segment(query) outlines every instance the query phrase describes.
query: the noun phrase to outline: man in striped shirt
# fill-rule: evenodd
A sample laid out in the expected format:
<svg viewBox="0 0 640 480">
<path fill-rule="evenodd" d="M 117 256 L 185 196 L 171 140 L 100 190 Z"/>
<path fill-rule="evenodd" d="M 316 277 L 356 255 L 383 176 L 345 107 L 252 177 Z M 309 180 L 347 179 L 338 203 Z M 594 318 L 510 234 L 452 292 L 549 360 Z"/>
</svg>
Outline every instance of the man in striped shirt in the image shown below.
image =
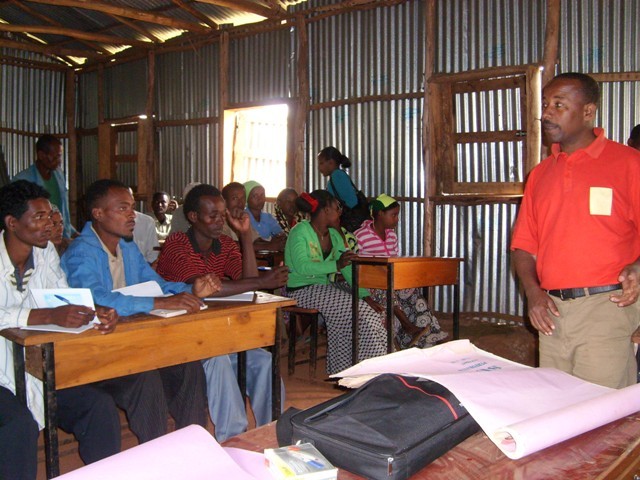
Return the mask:
<svg viewBox="0 0 640 480">
<path fill-rule="evenodd" d="M 168 237 L 158 260 L 157 273 L 169 281 L 190 283 L 197 277 L 211 273 L 223 280 L 221 290 L 213 295 L 223 297 L 251 290 L 278 288 L 286 283 L 289 270 L 285 267 L 277 267 L 262 276 L 258 274 L 248 214 L 238 210 L 233 216 L 227 211 L 224 199 L 218 189 L 210 185 L 202 184 L 193 188 L 185 198 L 184 213 L 191 226 L 187 232 L 176 232 Z M 244 405 L 236 380 L 236 355 L 224 355 L 205 360 L 203 364 L 207 381 L 207 394 L 210 412 L 215 428 L 216 439 L 221 442 L 246 430 L 248 424 Z M 247 389 L 258 426 L 271 421 L 271 354 L 261 349 L 247 351 Z M 222 234 L 225 219 L 238 235 L 240 246 L 229 237 Z"/>
</svg>

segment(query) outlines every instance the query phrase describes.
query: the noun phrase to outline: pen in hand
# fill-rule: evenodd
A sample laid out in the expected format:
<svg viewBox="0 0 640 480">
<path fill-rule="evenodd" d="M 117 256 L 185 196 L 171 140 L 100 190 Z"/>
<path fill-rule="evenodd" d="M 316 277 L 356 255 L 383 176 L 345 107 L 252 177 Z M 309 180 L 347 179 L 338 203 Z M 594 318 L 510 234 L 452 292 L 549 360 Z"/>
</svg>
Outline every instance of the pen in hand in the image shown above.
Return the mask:
<svg viewBox="0 0 640 480">
<path fill-rule="evenodd" d="M 58 294 L 54 294 L 54 297 L 66 304 L 69 305 L 74 305 L 71 301 L 64 297 Z M 79 314 L 91 316 L 95 316 L 95 310 L 90 313 L 86 313 L 82 311 L 78 311 Z"/>
</svg>

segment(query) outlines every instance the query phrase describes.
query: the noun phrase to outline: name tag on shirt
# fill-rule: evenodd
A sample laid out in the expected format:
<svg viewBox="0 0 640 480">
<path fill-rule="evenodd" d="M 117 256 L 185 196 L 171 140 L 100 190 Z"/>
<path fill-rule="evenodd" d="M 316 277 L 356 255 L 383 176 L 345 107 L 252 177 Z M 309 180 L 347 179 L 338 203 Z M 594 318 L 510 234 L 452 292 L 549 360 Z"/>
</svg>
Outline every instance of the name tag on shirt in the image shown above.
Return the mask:
<svg viewBox="0 0 640 480">
<path fill-rule="evenodd" d="M 611 188 L 599 187 L 590 187 L 590 215 L 601 215 L 610 216 L 612 211 L 613 190 Z"/>
</svg>

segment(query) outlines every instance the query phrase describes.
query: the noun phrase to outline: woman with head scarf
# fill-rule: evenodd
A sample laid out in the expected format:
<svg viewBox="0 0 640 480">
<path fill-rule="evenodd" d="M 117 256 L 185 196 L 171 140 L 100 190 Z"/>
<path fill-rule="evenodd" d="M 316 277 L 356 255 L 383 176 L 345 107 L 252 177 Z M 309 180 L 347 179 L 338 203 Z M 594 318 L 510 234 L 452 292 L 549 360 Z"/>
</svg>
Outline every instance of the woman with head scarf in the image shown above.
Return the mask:
<svg viewBox="0 0 640 480">
<path fill-rule="evenodd" d="M 404 348 L 415 346 L 422 348 L 431 346 L 447 337 L 446 332 L 442 332 L 437 320 L 430 310 L 426 300 L 419 289 L 413 288 L 395 291 L 395 313 L 400 322 L 396 329 L 396 342 L 399 347 Z M 372 220 L 366 220 L 355 233 L 359 248 L 359 254 L 383 257 L 394 257 L 399 255 L 398 238 L 395 232 L 399 219 L 400 205 L 395 199 L 385 194 L 380 194 L 370 205 Z M 386 305 L 386 291 L 377 289 L 371 291 L 373 299 L 380 303 Z"/>
</svg>

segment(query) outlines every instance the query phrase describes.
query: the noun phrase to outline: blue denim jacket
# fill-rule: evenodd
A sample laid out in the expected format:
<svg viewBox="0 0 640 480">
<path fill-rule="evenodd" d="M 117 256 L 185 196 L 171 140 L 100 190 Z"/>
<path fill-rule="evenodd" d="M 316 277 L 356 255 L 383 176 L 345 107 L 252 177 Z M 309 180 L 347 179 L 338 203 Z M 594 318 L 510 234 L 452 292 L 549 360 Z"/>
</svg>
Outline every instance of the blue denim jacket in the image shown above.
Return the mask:
<svg viewBox="0 0 640 480">
<path fill-rule="evenodd" d="M 87 222 L 81 233 L 70 245 L 62 257 L 61 265 L 67 276 L 69 286 L 76 288 L 89 288 L 97 305 L 114 308 L 120 316 L 126 316 L 138 313 L 147 313 L 153 309 L 154 297 L 135 297 L 113 292 L 113 282 L 109 267 L 108 256 L 91 226 L 91 222 Z M 150 267 L 134 242 L 125 240 L 121 238 L 119 244 L 124 260 L 125 279 L 127 286 L 149 281 L 156 281 L 166 295 L 192 291 L 192 286 L 182 282 L 168 282 L 164 280 Z"/>
</svg>

